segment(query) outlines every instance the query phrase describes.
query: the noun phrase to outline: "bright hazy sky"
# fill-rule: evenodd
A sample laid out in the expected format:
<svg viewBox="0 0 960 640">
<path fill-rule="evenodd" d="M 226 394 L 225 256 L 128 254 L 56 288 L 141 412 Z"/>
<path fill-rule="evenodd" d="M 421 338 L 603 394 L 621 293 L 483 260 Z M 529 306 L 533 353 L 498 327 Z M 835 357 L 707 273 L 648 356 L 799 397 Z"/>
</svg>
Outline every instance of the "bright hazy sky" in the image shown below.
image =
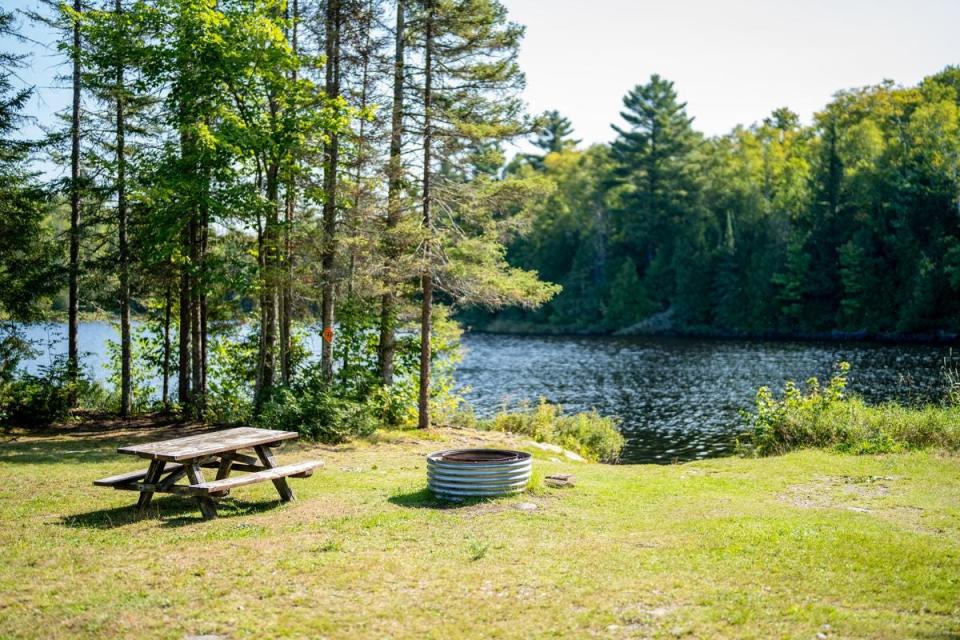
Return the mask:
<svg viewBox="0 0 960 640">
<path fill-rule="evenodd" d="M 697 127 L 708 134 L 725 133 L 738 123 L 748 124 L 760 120 L 778 106 L 789 106 L 808 122 L 836 90 L 876 83 L 887 78 L 908 86 L 950 64 L 960 64 L 960 0 L 504 0 L 512 19 L 528 27 L 519 60 L 528 80 L 526 98 L 533 113 L 556 108 L 572 120 L 578 137 L 589 143 L 610 140 L 624 93 L 656 72 L 673 81 Z M 50 122 L 52 112 L 65 107 L 70 94 L 52 86 L 58 58 L 54 52 L 29 46 L 35 53 L 31 70 L 24 70 L 22 78 L 39 89 L 30 110 L 43 122 Z M 37 0 L 0 0 L 8 8 L 37 7 Z M 41 28 L 24 23 L 24 32 L 40 41 L 50 38 Z"/>
<path fill-rule="evenodd" d="M 609 141 L 614 135 L 609 125 L 617 120 L 623 94 L 655 72 L 673 81 L 697 128 L 709 134 L 725 133 L 739 123 L 749 124 L 760 120 L 780 105 L 790 107 L 807 123 L 838 89 L 874 84 L 888 78 L 908 86 L 950 64 L 960 64 L 960 0 L 503 0 L 514 20 L 528 27 L 519 62 L 527 75 L 526 98 L 533 112 L 556 108 L 573 121 L 577 136 L 587 142 Z"/>
</svg>

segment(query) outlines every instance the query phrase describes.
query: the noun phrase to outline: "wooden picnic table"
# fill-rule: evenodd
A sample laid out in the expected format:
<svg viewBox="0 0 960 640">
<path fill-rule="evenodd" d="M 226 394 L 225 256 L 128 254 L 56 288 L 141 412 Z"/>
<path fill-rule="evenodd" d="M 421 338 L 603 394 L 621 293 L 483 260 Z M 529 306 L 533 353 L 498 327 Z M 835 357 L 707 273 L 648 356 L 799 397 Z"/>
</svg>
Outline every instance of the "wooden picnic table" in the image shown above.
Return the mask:
<svg viewBox="0 0 960 640">
<path fill-rule="evenodd" d="M 232 488 L 271 479 L 284 503 L 295 498 L 285 479 L 289 477 L 301 478 L 310 476 L 314 469 L 322 465 L 321 461 L 307 461 L 281 466 L 277 465 L 271 449 L 284 441 L 298 438 L 298 433 L 247 427 L 240 427 L 157 442 L 119 447 L 118 453 L 134 455 L 151 461 L 147 469 L 96 480 L 95 485 L 139 492 L 138 509 L 146 512 L 155 493 L 170 493 L 197 497 L 204 519 L 216 518 L 216 500 L 227 495 Z M 203 474 L 204 467 L 217 469 L 214 481 L 206 481 Z M 256 456 L 239 453 L 245 449 L 252 449 Z M 231 477 L 231 471 L 243 471 L 247 474 Z M 177 484 L 186 475 L 188 484 Z"/>
</svg>

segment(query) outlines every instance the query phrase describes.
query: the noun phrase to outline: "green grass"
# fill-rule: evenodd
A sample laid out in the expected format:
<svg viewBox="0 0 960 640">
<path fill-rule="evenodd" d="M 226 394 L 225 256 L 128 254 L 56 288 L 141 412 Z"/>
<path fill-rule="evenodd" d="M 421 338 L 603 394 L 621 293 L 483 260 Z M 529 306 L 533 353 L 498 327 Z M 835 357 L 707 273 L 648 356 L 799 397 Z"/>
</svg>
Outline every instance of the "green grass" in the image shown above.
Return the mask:
<svg viewBox="0 0 960 640">
<path fill-rule="evenodd" d="M 93 479 L 135 468 L 137 460 L 113 453 L 119 442 L 170 435 L 150 430 L 124 434 L 86 430 L 75 435 L 21 436 L 0 446 L 0 638 L 179 638 L 191 634 L 217 634 L 229 637 L 428 638 L 634 638 L 814 638 L 819 633 L 838 638 L 956 638 L 960 632 L 960 458 L 932 452 L 853 456 L 811 450 L 762 459 L 729 458 L 672 466 L 610 466 L 554 461 L 555 455 L 535 449 L 537 474 L 575 473 L 577 486 L 553 490 L 542 484 L 523 496 L 457 505 L 438 503 L 425 490 L 425 452 L 448 447 L 494 445 L 523 446 L 523 440 L 498 433 L 461 430 L 379 435 L 370 441 L 332 447 L 293 446 L 278 452 L 281 462 L 320 457 L 327 467 L 308 479 L 292 481 L 298 500 L 281 506 L 270 483 L 236 489 L 215 521 L 203 522 L 192 502 L 167 496 L 156 500 L 153 517 L 138 519 L 132 510 L 133 494 L 91 486 Z M 513 508 L 522 501 L 538 505 L 532 512 Z"/>
</svg>

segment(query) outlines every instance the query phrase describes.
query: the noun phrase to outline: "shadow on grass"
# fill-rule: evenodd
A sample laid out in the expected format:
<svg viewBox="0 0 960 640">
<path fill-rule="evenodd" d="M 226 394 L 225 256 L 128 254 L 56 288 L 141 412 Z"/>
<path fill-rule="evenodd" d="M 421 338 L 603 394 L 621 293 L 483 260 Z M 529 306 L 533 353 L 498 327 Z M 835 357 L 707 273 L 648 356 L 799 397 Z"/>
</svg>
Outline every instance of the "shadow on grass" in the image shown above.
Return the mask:
<svg viewBox="0 0 960 640">
<path fill-rule="evenodd" d="M 90 419 L 34 430 L 6 430 L 0 436 L 0 463 L 21 464 L 74 463 L 97 463 L 117 458 L 116 448 L 121 445 L 134 444 L 186 436 L 223 429 L 221 425 L 207 425 L 195 422 L 185 422 L 170 416 L 159 416 L 150 414 L 126 420 L 112 419 Z"/>
<path fill-rule="evenodd" d="M 198 502 L 195 498 L 176 496 L 165 496 L 154 499 L 148 511 L 142 515 L 137 508 L 135 502 L 127 506 L 96 510 L 85 513 L 65 516 L 58 521 L 58 525 L 73 528 L 114 529 L 145 520 L 161 519 L 163 527 L 177 527 L 199 523 L 203 521 Z M 227 497 L 218 501 L 217 506 L 218 519 L 240 517 L 268 511 L 284 504 L 279 500 L 248 502 Z M 131 492 L 135 499 L 137 494 Z"/>
<path fill-rule="evenodd" d="M 388 503 L 407 508 L 434 509 L 439 510 L 456 509 L 473 506 L 489 502 L 491 498 L 465 498 L 461 500 L 454 500 L 437 498 L 426 487 L 416 491 L 396 494 L 388 498 Z"/>
<path fill-rule="evenodd" d="M 42 441 L 34 440 L 25 442 L 6 442 L 0 449 L 0 462 L 10 464 L 75 464 L 98 463 L 118 459 L 115 446 L 105 446 L 102 442 L 92 446 L 77 442 L 63 441 Z"/>
</svg>

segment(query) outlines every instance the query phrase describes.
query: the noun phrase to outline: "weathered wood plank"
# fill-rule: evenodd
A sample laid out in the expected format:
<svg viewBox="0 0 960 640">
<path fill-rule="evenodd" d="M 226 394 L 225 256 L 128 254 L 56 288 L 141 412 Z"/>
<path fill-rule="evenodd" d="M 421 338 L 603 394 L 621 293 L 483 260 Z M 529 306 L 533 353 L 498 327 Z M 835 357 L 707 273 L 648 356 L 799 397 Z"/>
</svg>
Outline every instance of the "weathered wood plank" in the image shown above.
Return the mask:
<svg viewBox="0 0 960 640">
<path fill-rule="evenodd" d="M 163 486 L 156 484 L 148 484 L 141 482 L 130 486 L 118 487 L 120 489 L 126 489 L 142 491 L 149 491 L 155 493 L 161 493 L 182 495 L 191 496 L 206 495 L 206 493 L 193 490 L 190 486 L 180 485 L 175 484 L 167 486 Z"/>
<path fill-rule="evenodd" d="M 148 469 L 141 470 L 120 474 L 96 480 L 92 483 L 96 486 L 104 486 L 116 488 L 134 488 L 135 483 L 143 481 L 147 474 Z M 231 471 L 257 472 L 266 469 L 254 457 L 234 454 L 231 466 Z M 166 463 L 165 472 L 180 472 L 170 483 L 171 484 L 185 475 L 186 471 L 181 463 Z M 220 469 L 221 462 L 215 459 L 200 462 L 202 468 Z M 162 482 L 167 482 L 173 474 Z"/>
<path fill-rule="evenodd" d="M 161 492 L 165 491 L 175 484 L 182 477 L 187 474 L 187 468 L 184 466 L 177 463 L 168 463 L 168 465 L 177 465 L 176 469 L 169 473 L 167 477 L 163 479 L 159 482 L 157 491 Z"/>
<path fill-rule="evenodd" d="M 282 502 L 286 502 L 294 500 L 294 495 L 283 475 L 272 480 Z M 255 451 L 261 462 L 264 466 L 270 469 L 276 469 L 278 466 L 272 454 L 270 447 L 261 445 L 255 447 Z"/>
<path fill-rule="evenodd" d="M 94 481 L 94 486 L 109 486 L 129 484 L 144 479 L 147 475 L 149 469 L 142 469 L 140 470 L 116 475 Z M 166 466 L 166 471 L 171 471 L 183 466 L 176 463 L 171 463 Z"/>
<path fill-rule="evenodd" d="M 268 480 L 274 481 L 291 476 L 306 477 L 316 468 L 320 467 L 323 463 L 319 461 L 306 461 L 282 466 L 276 466 L 266 470 L 239 476 L 234 476 L 229 478 L 200 483 L 192 483 L 189 489 L 196 492 L 209 493 L 216 493 L 234 488 Z"/>
<path fill-rule="evenodd" d="M 144 479 L 147 484 L 154 484 L 158 482 L 164 470 L 165 462 L 158 460 L 152 461 Z M 153 497 L 153 491 L 141 491 L 138 501 L 137 508 L 142 513 L 148 509 Z"/>
<path fill-rule="evenodd" d="M 264 445 L 268 445 L 298 437 L 298 433 L 248 427 L 237 428 L 211 432 L 171 440 L 119 447 L 117 452 L 134 455 L 149 459 L 179 462 Z"/>
<path fill-rule="evenodd" d="M 222 480 L 228 478 L 231 472 L 231 468 L 233 463 L 233 454 L 225 453 L 221 459 L 217 471 L 216 480 Z"/>
<path fill-rule="evenodd" d="M 201 512 L 205 520 L 215 519 L 217 515 L 216 505 L 212 499 L 206 495 L 202 495 L 198 497 Z M 192 463 L 187 466 L 187 472 L 191 485 L 195 486 L 205 484 L 201 467 L 196 463 Z"/>
</svg>

